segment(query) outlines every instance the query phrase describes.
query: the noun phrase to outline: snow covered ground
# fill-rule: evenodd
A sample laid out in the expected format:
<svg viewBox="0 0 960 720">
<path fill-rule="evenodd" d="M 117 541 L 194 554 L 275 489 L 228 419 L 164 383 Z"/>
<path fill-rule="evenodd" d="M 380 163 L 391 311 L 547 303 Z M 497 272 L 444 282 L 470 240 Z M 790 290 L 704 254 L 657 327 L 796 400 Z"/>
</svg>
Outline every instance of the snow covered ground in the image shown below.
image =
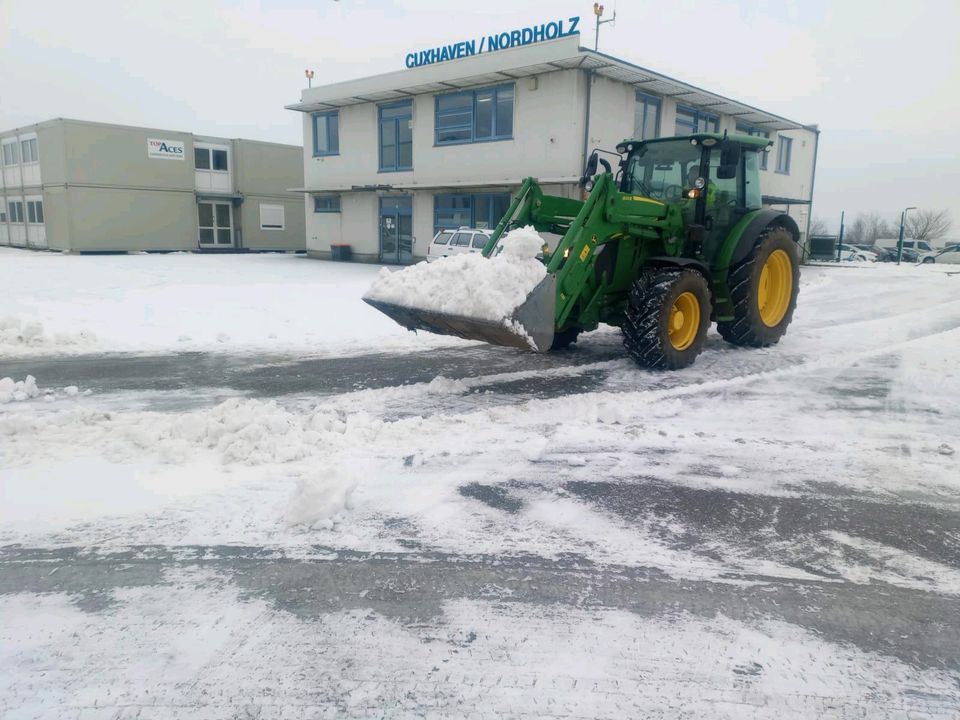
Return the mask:
<svg viewBox="0 0 960 720">
<path fill-rule="evenodd" d="M 955 717 L 960 708 L 960 381 L 960 275 L 928 267 L 806 267 L 795 321 L 781 344 L 763 351 L 732 348 L 713 333 L 695 366 L 675 373 L 649 373 L 622 358 L 615 328 L 592 332 L 567 354 L 540 356 L 402 331 L 359 300 L 379 268 L 316 262 L 292 256 L 66 256 L 0 251 L 0 280 L 15 290 L 0 297 L 0 315 L 43 330 L 24 340 L 0 333 L 0 377 L 16 369 L 0 407 L 0 563 L 0 669 L 0 715 L 63 717 L 154 706 L 155 715 L 296 717 L 466 715 L 598 717 Z M 112 387 L 106 376 L 92 389 L 69 370 L 83 352 L 170 352 L 184 349 L 246 358 L 262 375 L 296 373 L 284 392 L 263 393 L 212 371 L 203 387 L 165 390 L 166 405 L 153 404 L 157 382 Z M 404 384 L 404 368 L 436 368 L 434 376 Z M 104 367 L 135 366 L 155 358 L 104 359 Z M 347 366 L 360 378 L 347 389 L 338 381 Z"/>
<path fill-rule="evenodd" d="M 142 352 L 292 350 L 337 354 L 359 350 L 419 348 L 425 343 L 451 345 L 459 341 L 449 338 L 417 339 L 358 299 L 375 279 L 380 267 L 357 264 L 319 264 L 304 257 L 289 254 L 255 255 L 135 254 L 98 257 L 25 252 L 0 247 L 0 285 L 4 290 L 0 303 L 0 356 L 109 351 Z"/>
</svg>

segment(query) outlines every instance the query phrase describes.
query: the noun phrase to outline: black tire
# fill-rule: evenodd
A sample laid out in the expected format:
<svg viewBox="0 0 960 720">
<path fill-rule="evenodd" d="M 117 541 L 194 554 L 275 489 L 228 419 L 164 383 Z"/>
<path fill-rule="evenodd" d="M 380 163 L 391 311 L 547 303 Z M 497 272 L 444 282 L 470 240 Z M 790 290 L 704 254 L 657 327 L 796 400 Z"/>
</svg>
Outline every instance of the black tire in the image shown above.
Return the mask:
<svg viewBox="0 0 960 720">
<path fill-rule="evenodd" d="M 797 247 L 790 232 L 783 228 L 774 226 L 767 229 L 760 237 L 747 257 L 732 268 L 729 274 L 729 286 L 734 307 L 734 320 L 717 322 L 718 333 L 727 341 L 739 346 L 764 347 L 777 343 L 785 333 L 795 311 L 799 286 L 799 267 Z M 770 256 L 778 250 L 785 252 L 791 264 L 792 285 L 786 310 L 779 321 L 769 326 L 762 318 L 758 298 L 758 291 L 762 271 Z"/>
<path fill-rule="evenodd" d="M 927 257 L 922 260 L 923 265 L 924 264 L 934 264 L 936 260 L 932 257 Z"/>
<path fill-rule="evenodd" d="M 711 311 L 710 292 L 707 282 L 701 274 L 693 270 L 659 269 L 646 274 L 633 283 L 628 298 L 628 304 L 622 328 L 624 345 L 629 355 L 641 366 L 652 369 L 680 369 L 692 364 L 703 348 L 710 322 Z M 671 311 L 678 299 L 687 292 L 695 298 L 699 311 L 699 320 L 696 324 L 695 335 L 689 345 L 679 348 L 671 341 L 669 327 Z"/>
<path fill-rule="evenodd" d="M 558 331 L 555 334 L 549 350 L 553 351 L 568 349 L 570 345 L 576 343 L 581 330 L 578 328 L 573 327 Z"/>
</svg>

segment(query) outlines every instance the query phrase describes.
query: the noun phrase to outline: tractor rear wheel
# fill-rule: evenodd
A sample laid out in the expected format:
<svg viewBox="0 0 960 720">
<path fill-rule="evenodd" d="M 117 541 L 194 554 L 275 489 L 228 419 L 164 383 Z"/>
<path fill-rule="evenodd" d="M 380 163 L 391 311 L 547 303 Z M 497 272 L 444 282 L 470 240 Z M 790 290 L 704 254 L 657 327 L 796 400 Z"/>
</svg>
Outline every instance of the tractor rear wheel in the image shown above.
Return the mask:
<svg viewBox="0 0 960 720">
<path fill-rule="evenodd" d="M 734 319 L 716 323 L 721 336 L 730 343 L 743 346 L 763 347 L 775 344 L 785 333 L 795 310 L 799 286 L 799 267 L 796 244 L 788 231 L 780 227 L 771 227 L 759 238 L 748 256 L 732 268 L 729 274 L 729 286 L 734 307 Z"/>
<path fill-rule="evenodd" d="M 694 270 L 660 269 L 647 274 L 635 281 L 629 293 L 628 304 L 622 328 L 624 345 L 629 355 L 640 365 L 652 369 L 679 369 L 691 365 L 704 346 L 711 315 L 710 291 L 705 278 Z"/>
</svg>

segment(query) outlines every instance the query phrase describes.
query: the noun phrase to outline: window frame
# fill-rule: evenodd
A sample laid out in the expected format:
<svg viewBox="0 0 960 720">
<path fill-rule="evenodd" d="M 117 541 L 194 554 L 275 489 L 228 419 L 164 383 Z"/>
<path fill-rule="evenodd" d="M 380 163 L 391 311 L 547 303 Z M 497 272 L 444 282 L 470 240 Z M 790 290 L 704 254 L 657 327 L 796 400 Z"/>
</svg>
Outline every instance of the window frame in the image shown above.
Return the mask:
<svg viewBox="0 0 960 720">
<path fill-rule="evenodd" d="M 378 172 L 401 172 L 413 170 L 413 104 L 412 99 L 378 105 L 377 137 L 378 141 Z M 395 164 L 391 166 L 385 166 L 383 160 L 383 150 L 382 131 L 384 122 L 383 115 L 384 110 L 398 109 L 406 107 L 410 114 L 388 118 L 387 122 L 393 123 L 395 156 Z M 400 139 L 400 132 L 401 122 L 406 121 L 411 123 L 411 149 L 410 166 L 401 166 Z"/>
<path fill-rule="evenodd" d="M 18 167 L 20 164 L 20 150 L 19 141 L 15 138 L 13 138 L 8 141 L 2 143 L 0 147 L 0 161 L 3 167 Z M 12 148 L 11 152 L 12 162 L 7 163 L 7 147 Z"/>
<path fill-rule="evenodd" d="M 501 84 L 434 95 L 434 147 L 443 146 L 505 141 L 513 139 L 516 102 L 516 88 L 515 83 L 505 83 Z M 469 125 L 470 135 L 468 139 L 439 140 L 441 130 L 440 121 L 443 116 L 440 109 L 441 98 L 448 98 L 457 96 L 470 97 L 470 120 Z M 491 136 L 477 137 L 477 95 L 492 92 L 491 125 Z M 509 133 L 499 133 L 498 109 L 500 92 L 510 89 L 511 94 L 510 129 Z M 445 127 L 444 130 L 463 130 L 468 128 L 467 123 L 457 126 Z M 445 115 L 458 115 L 463 113 L 446 111 Z"/>
<path fill-rule="evenodd" d="M 259 210 L 260 230 L 276 231 L 283 231 L 286 229 L 285 220 L 285 206 L 281 204 L 271 203 L 259 203 Z M 264 224 L 264 208 L 273 210 L 278 209 L 280 210 L 281 225 L 268 225 Z"/>
<path fill-rule="evenodd" d="M 675 124 L 675 136 L 682 135 L 690 135 L 702 133 L 720 133 L 720 116 L 698 108 L 690 106 L 686 106 L 678 104 L 676 107 Z M 681 114 L 694 116 L 692 131 L 683 133 L 676 132 L 678 123 L 686 127 L 690 125 L 686 122 L 681 122 L 679 117 Z M 713 130 L 708 129 L 700 130 L 700 126 L 701 120 L 712 121 L 715 125 Z"/>
<path fill-rule="evenodd" d="M 194 143 L 194 171 L 199 172 L 229 174 L 231 162 L 231 151 L 229 146 L 203 143 Z M 226 169 L 214 168 L 214 152 L 222 152 L 226 160 Z M 207 162 L 208 167 L 198 167 L 196 157 L 198 151 L 206 154 Z"/>
<path fill-rule="evenodd" d="M 313 149 L 313 157 L 321 157 L 336 156 L 340 154 L 339 139 L 339 110 L 326 111 L 313 113 L 311 115 Z M 318 149 L 319 129 L 318 121 L 322 118 L 327 120 L 325 126 L 327 150 L 321 151 Z M 335 149 L 331 149 L 329 118 L 335 118 L 337 125 L 337 131 L 336 135 L 337 141 Z"/>
<path fill-rule="evenodd" d="M 19 139 L 19 143 L 20 161 L 22 165 L 39 164 L 38 140 L 36 136 Z M 29 161 L 25 159 L 24 150 L 24 144 L 31 148 L 30 154 L 31 158 Z"/>
<path fill-rule="evenodd" d="M 8 198 L 7 203 L 8 209 L 8 213 L 10 217 L 9 222 L 13 223 L 24 224 L 24 205 L 22 199 L 14 199 Z"/>
<path fill-rule="evenodd" d="M 782 135 L 778 135 L 777 146 L 777 150 L 778 154 L 777 161 L 776 173 L 786 175 L 790 175 L 792 162 L 792 150 L 793 138 Z"/>
<path fill-rule="evenodd" d="M 770 135 L 769 131 L 759 127 L 751 125 L 738 121 L 735 126 L 735 131 L 749 136 L 762 137 L 768 140 L 770 139 Z M 768 161 L 769 151 L 760 150 L 758 153 L 759 171 L 768 171 Z"/>
<path fill-rule="evenodd" d="M 659 138 L 661 135 L 661 125 L 663 100 L 661 97 L 642 92 L 638 90 L 635 93 L 634 118 L 634 136 L 638 139 L 645 140 Z M 645 133 L 646 121 L 648 112 L 651 105 L 656 105 L 656 116 L 654 134 L 652 138 L 646 137 Z M 639 124 L 640 130 L 640 135 L 636 135 L 637 125 L 637 114 L 638 106 L 643 103 L 643 116 Z"/>
<path fill-rule="evenodd" d="M 314 213 L 318 213 L 322 214 L 329 213 L 341 213 L 341 199 L 339 195 L 313 195 L 314 205 Z M 330 200 L 335 201 L 335 203 L 331 203 L 329 207 L 323 207 L 321 201 Z"/>
<path fill-rule="evenodd" d="M 434 234 L 444 230 L 456 231 L 461 227 L 466 227 L 477 230 L 477 219 L 476 214 L 477 198 L 486 197 L 490 199 L 489 213 L 493 213 L 497 199 L 501 200 L 504 204 L 504 213 L 509 208 L 512 198 L 512 192 L 469 193 L 434 193 Z M 440 201 L 446 198 L 465 198 L 468 204 L 467 208 L 455 208 L 459 211 L 467 211 L 469 215 L 469 222 L 465 224 L 459 223 L 455 225 L 439 225 L 440 207 Z M 498 217 L 493 225 L 485 229 L 493 231 L 501 218 Z"/>
<path fill-rule="evenodd" d="M 35 199 L 28 199 L 24 200 L 26 208 L 26 223 L 29 225 L 41 225 L 45 224 L 42 197 Z"/>
</svg>

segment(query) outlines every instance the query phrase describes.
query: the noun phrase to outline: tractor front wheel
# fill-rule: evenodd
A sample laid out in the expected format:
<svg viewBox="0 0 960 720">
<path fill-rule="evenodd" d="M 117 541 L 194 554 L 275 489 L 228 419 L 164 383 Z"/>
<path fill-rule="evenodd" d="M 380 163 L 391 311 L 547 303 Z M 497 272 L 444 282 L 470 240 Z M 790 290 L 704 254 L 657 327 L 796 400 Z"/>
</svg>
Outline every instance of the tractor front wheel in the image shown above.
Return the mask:
<svg viewBox="0 0 960 720">
<path fill-rule="evenodd" d="M 796 307 L 800 275 L 796 244 L 788 230 L 778 227 L 770 227 L 758 240 L 747 257 L 731 269 L 728 283 L 734 308 L 734 319 L 717 323 L 718 332 L 728 342 L 742 346 L 763 347 L 775 344 L 785 333 Z"/>
<path fill-rule="evenodd" d="M 691 365 L 704 346 L 711 315 L 710 291 L 705 278 L 694 270 L 662 269 L 647 274 L 635 281 L 629 293 L 628 304 L 622 328 L 624 345 L 629 355 L 640 365 L 652 369 L 679 369 Z"/>
</svg>

